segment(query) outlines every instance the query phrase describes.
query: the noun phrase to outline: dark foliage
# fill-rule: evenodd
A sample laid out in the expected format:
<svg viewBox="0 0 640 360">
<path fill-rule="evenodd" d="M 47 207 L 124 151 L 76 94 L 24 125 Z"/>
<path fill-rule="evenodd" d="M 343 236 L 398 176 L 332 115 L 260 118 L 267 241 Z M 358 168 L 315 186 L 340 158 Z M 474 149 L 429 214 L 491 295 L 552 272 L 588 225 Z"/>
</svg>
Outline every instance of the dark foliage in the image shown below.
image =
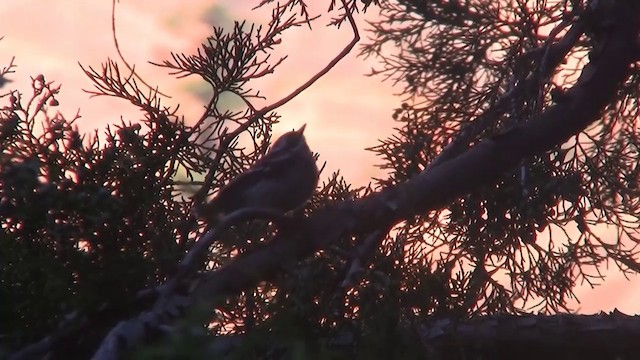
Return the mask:
<svg viewBox="0 0 640 360">
<path fill-rule="evenodd" d="M 273 6 L 272 21 L 265 27 L 236 22 L 232 29 L 216 28 L 195 55 L 173 54 L 172 59 L 157 63 L 181 76 L 197 75 L 211 87 L 212 95 L 201 117 L 188 126 L 175 109 L 163 108 L 159 94 L 139 85 L 134 74 L 124 75 L 115 61 L 106 62 L 100 69 L 82 68 L 95 85 L 92 95 L 118 97 L 140 108 L 145 116 L 139 123 L 121 123 L 102 134 L 82 135 L 61 113 L 54 113 L 59 88 L 39 74 L 33 81 L 30 95 L 12 89 L 0 94 L 0 262 L 0 302 L 0 321 L 3 346 L 16 350 L 61 328 L 77 330 L 50 353 L 60 359 L 71 346 L 84 358 L 93 354 L 110 328 L 141 310 L 141 291 L 163 284 L 176 273 L 180 261 L 206 229 L 191 216 L 192 207 L 205 201 L 267 151 L 273 124 L 280 120 L 274 111 L 313 83 L 322 71 L 284 98 L 260 109 L 253 104 L 261 95 L 251 88 L 251 81 L 273 73 L 284 59 L 270 60 L 270 51 L 280 43 L 281 33 L 313 21 L 303 1 L 290 1 L 279 5 L 264 0 L 261 6 Z M 446 207 L 374 233 L 346 236 L 314 256 L 282 265 L 279 273 L 237 295 L 212 300 L 216 316 L 204 318 L 198 311 L 189 314 L 161 339 L 135 354 L 142 358 L 206 358 L 233 349 L 232 355 L 244 358 L 425 358 L 430 348 L 421 342 L 421 327 L 442 320 L 462 320 L 485 315 L 532 312 L 555 313 L 566 310 L 577 283 L 602 281 L 601 267 L 612 263 L 627 274 L 639 271 L 636 246 L 639 210 L 637 112 L 638 70 L 636 65 L 599 122 L 551 152 L 528 158 L 496 183 L 457 199 Z M 304 213 L 308 213 L 400 184 L 457 156 L 484 139 L 528 121 L 535 121 L 550 105 L 563 101 L 564 89 L 573 86 L 589 57 L 597 57 L 608 9 L 593 9 L 581 1 L 399 1 L 330 2 L 331 25 L 352 24 L 352 15 L 374 4 L 381 8 L 381 20 L 371 23 L 370 38 L 361 50 L 364 55 L 379 57 L 382 66 L 372 72 L 403 85 L 403 102 L 392 115 L 399 125 L 394 134 L 370 149 L 379 155 L 389 176 L 366 188 L 355 189 L 337 174 L 326 176 Z M 266 248 L 278 226 L 258 220 L 232 226 L 211 249 L 207 259 L 195 270 L 216 271 L 241 254 Z M 229 94 L 242 100 L 242 108 L 229 111 L 222 100 Z M 0 80 L 13 71 L 13 62 L 0 73 Z M 606 232 L 605 225 L 615 225 L 616 233 Z M 350 47 L 324 70 L 329 70 Z"/>
<path fill-rule="evenodd" d="M 57 103 L 55 96 L 59 89 L 39 75 L 32 82 L 33 94 L 28 98 L 17 92 L 8 94 L 9 103 L 2 110 L 0 178 L 3 266 L 0 278 L 2 298 L 14 305 L 2 307 L 2 333 L 19 335 L 12 343 L 36 339 L 54 330 L 64 315 L 74 311 L 85 314 L 108 304 L 117 307 L 131 300 L 139 289 L 159 284 L 172 272 L 190 241 L 184 224 L 189 210 L 173 187 L 172 180 L 180 167 L 194 168 L 195 148 L 189 140 L 190 129 L 166 111 L 149 112 L 140 124 L 122 124 L 86 139 L 62 114 L 48 115 Z"/>
<path fill-rule="evenodd" d="M 637 258 L 639 194 L 637 187 L 638 171 L 637 107 L 630 106 L 637 98 L 639 72 L 635 66 L 630 78 L 607 109 L 601 120 L 569 142 L 545 154 L 526 159 L 497 183 L 462 198 L 407 228 L 406 243 L 409 263 L 428 257 L 427 269 L 439 263 L 447 263 L 448 293 L 461 300 L 454 306 L 467 316 L 500 312 L 517 312 L 532 308 L 550 313 L 565 310 L 576 283 L 598 283 L 602 278 L 598 268 L 611 260 L 621 270 L 630 274 L 638 270 Z M 586 60 L 586 52 L 596 53 L 589 5 L 573 1 L 546 2 L 436 1 L 382 2 L 382 20 L 373 24 L 373 40 L 364 46 L 364 54 L 379 56 L 382 60 L 381 69 L 372 71 L 405 85 L 403 92 L 407 99 L 393 114 L 399 125 L 397 134 L 373 148 L 383 159 L 382 168 L 389 169 L 390 178 L 378 181 L 383 187 L 402 182 L 430 166 L 456 137 L 468 137 L 458 153 L 489 135 L 501 132 L 517 123 L 535 119 L 546 108 L 561 99 L 562 88 L 573 85 Z M 572 40 L 573 29 L 586 23 L 587 32 Z M 555 57 L 563 43 L 569 41 L 565 57 Z M 617 234 L 605 231 L 604 224 L 616 226 Z M 397 45 L 397 50 L 384 51 L 389 44 Z"/>
</svg>

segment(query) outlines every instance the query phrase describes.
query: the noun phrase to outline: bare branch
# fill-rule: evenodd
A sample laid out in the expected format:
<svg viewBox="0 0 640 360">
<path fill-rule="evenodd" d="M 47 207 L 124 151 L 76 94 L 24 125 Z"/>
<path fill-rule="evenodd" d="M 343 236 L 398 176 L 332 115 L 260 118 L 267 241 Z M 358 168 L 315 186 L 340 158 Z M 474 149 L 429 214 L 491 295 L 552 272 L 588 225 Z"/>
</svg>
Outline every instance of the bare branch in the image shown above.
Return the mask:
<svg viewBox="0 0 640 360">
<path fill-rule="evenodd" d="M 136 73 L 134 69 L 127 61 L 122 53 L 118 42 L 116 30 L 115 19 L 116 19 L 115 12 L 116 4 L 118 0 L 112 0 L 111 24 L 112 26 L 112 36 L 115 47 L 119 57 L 129 70 L 133 76 L 134 76 L 144 85 L 151 91 L 168 98 L 172 98 L 171 97 L 159 91 L 158 87 L 153 88 L 149 85 Z"/>
<path fill-rule="evenodd" d="M 296 89 L 286 96 L 270 105 L 264 107 L 257 111 L 252 115 L 245 122 L 232 132 L 226 135 L 223 139 L 216 153 L 216 156 L 211 168 L 205 177 L 204 184 L 200 189 L 193 197 L 196 203 L 202 202 L 208 192 L 220 165 L 222 155 L 231 143 L 236 139 L 238 135 L 246 130 L 259 119 L 290 101 L 308 88 L 328 72 L 350 52 L 360 39 L 359 33 L 354 19 L 350 12 L 347 16 L 354 35 L 353 39 L 347 44 L 343 50 L 334 57 L 325 67 Z"/>
</svg>

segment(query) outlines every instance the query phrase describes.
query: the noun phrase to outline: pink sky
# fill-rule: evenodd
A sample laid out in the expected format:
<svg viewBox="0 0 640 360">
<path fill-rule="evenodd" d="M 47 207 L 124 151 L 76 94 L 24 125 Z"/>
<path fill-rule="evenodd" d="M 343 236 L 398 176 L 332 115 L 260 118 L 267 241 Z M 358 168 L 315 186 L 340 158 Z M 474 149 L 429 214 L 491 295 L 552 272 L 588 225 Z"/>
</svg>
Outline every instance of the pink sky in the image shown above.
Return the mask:
<svg viewBox="0 0 640 360">
<path fill-rule="evenodd" d="M 91 84 L 78 66 L 78 62 L 98 68 L 108 58 L 117 58 L 111 31 L 111 1 L 43 0 L 10 0 L 0 2 L 0 35 L 5 37 L 0 43 L 0 66 L 5 66 L 12 55 L 16 56 L 17 72 L 10 77 L 14 82 L 9 86 L 26 92 L 29 88 L 29 77 L 42 73 L 47 80 L 62 84 L 59 110 L 71 119 L 81 105 L 80 128 L 87 131 L 103 128 L 106 124 L 118 122 L 121 116 L 126 120 L 138 120 L 140 113 L 120 100 L 90 97 L 81 89 L 91 89 Z M 400 102 L 389 82 L 382 83 L 380 77 L 363 77 L 376 63 L 375 59 L 364 60 L 356 57 L 357 49 L 308 90 L 278 110 L 283 119 L 276 129 L 276 135 L 306 123 L 308 139 L 312 149 L 320 153 L 320 161 L 327 161 L 326 174 L 339 169 L 347 180 L 357 185 L 366 185 L 373 176 L 383 176 L 375 166 L 378 162 L 372 153 L 364 150 L 393 132 L 392 111 Z M 139 0 L 121 0 L 116 9 L 120 47 L 127 59 L 147 82 L 158 86 L 163 93 L 171 95 L 170 104 L 181 104 L 181 113 L 188 120 L 198 118 L 203 108 L 201 101 L 186 91 L 200 81 L 194 77 L 177 80 L 163 69 L 151 65 L 146 61 L 168 59 L 171 51 L 191 53 L 209 33 L 209 26 L 200 20 L 204 12 L 216 2 L 201 0 L 190 1 L 170 0 L 151 1 Z M 254 84 L 270 103 L 282 98 L 323 67 L 348 43 L 352 35 L 346 26 L 339 30 L 324 27 L 329 18 L 318 19 L 312 32 L 307 28 L 298 28 L 283 37 L 282 44 L 275 55 L 290 55 L 276 73 Z M 577 292 L 583 304 L 574 306 L 585 313 L 616 309 L 633 314 L 639 309 L 640 281 L 628 282 L 622 275 L 612 272 L 606 284 L 593 289 L 581 287 Z M 264 10 L 250 11 L 256 1 L 227 1 L 217 2 L 229 19 L 264 23 L 270 13 Z M 366 37 L 364 20 L 360 18 L 362 39 Z"/>
</svg>

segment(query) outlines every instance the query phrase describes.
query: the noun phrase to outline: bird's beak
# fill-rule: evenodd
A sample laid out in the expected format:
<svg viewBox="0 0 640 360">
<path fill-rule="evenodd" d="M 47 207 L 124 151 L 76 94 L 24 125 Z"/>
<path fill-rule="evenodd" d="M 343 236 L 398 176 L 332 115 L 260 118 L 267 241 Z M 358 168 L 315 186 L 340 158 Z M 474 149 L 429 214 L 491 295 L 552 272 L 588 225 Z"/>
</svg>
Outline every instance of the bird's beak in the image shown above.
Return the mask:
<svg viewBox="0 0 640 360">
<path fill-rule="evenodd" d="M 302 135 L 305 129 L 306 125 L 307 124 L 303 124 L 299 129 L 295 131 L 298 135 Z"/>
</svg>

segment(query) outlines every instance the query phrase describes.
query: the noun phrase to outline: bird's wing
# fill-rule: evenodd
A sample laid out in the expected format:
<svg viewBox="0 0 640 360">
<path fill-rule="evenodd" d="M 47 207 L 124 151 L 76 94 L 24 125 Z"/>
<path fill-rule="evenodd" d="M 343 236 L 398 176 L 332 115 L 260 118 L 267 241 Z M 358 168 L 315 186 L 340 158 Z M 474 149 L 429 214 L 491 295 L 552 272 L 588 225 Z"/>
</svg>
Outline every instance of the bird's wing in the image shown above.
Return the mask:
<svg viewBox="0 0 640 360">
<path fill-rule="evenodd" d="M 219 196 L 225 196 L 225 193 L 231 194 L 236 192 L 236 190 L 245 189 L 249 188 L 255 185 L 259 182 L 273 177 L 277 177 L 282 168 L 288 166 L 288 159 L 281 155 L 279 158 L 261 158 L 249 168 L 242 173 L 231 180 L 219 191 Z"/>
</svg>

